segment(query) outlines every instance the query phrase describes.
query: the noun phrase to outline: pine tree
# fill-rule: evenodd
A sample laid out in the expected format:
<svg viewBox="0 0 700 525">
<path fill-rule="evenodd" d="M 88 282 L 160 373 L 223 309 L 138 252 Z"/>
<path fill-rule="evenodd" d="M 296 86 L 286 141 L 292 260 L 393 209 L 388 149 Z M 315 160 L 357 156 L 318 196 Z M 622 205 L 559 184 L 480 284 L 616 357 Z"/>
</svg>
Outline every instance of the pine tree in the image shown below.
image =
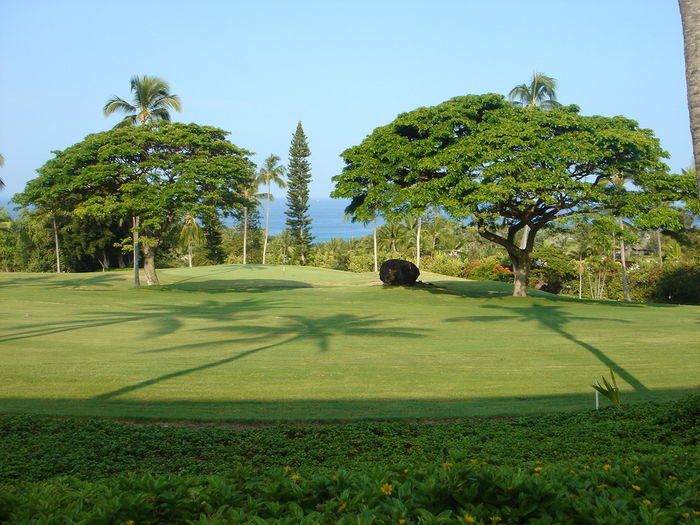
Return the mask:
<svg viewBox="0 0 700 525">
<path fill-rule="evenodd" d="M 308 185 L 311 179 L 310 166 L 308 159 L 310 152 L 307 141 L 301 122 L 299 122 L 293 137 L 289 152 L 288 175 L 287 208 L 285 213 L 287 216 L 286 223 L 293 239 L 294 252 L 301 264 L 305 264 L 313 237 L 311 233 L 311 221 L 308 202 L 309 196 Z"/>
</svg>

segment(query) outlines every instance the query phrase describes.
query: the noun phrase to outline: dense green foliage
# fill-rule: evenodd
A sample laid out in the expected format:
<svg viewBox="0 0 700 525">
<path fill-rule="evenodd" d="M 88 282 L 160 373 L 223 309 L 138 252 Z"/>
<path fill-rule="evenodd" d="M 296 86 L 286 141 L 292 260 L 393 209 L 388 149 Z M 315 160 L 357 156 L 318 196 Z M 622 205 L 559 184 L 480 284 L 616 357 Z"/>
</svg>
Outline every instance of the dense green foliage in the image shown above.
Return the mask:
<svg viewBox="0 0 700 525">
<path fill-rule="evenodd" d="M 97 244 L 89 243 L 102 257 L 107 258 L 106 249 L 124 238 L 118 236 L 134 217 L 138 217 L 140 238 L 145 252 L 144 268 L 150 284 L 155 284 L 155 258 L 158 247 L 170 237 L 175 244 L 178 236 L 173 230 L 186 214 L 201 217 L 228 215 L 238 206 L 248 203 L 240 194 L 240 188 L 252 180 L 254 166 L 247 157 L 249 153 L 226 140 L 227 133 L 220 129 L 192 124 L 161 123 L 130 127 L 125 127 L 89 136 L 85 140 L 62 151 L 38 170 L 39 176 L 28 183 L 24 192 L 15 196 L 14 200 L 23 206 L 35 208 L 34 214 L 49 217 L 52 223 L 63 223 L 64 230 L 79 220 L 76 230 L 87 236 L 96 228 L 101 228 Z"/>
<path fill-rule="evenodd" d="M 311 179 L 310 165 L 308 158 L 311 154 L 301 122 L 299 122 L 295 131 L 289 151 L 289 160 L 287 170 L 287 209 L 285 213 L 287 216 L 286 223 L 292 239 L 292 248 L 293 260 L 302 264 L 306 264 L 311 244 L 314 238 L 311 232 L 311 219 L 309 213 L 309 183 Z"/>
<path fill-rule="evenodd" d="M 341 155 L 346 164 L 341 175 L 334 177 L 336 189 L 331 196 L 352 199 L 346 211 L 360 219 L 365 219 L 377 210 L 391 217 L 404 217 L 423 212 L 430 206 L 440 207 L 453 217 L 471 218 L 482 237 L 503 247 L 510 257 L 515 280 L 514 295 L 525 295 L 536 234 L 551 222 L 572 215 L 590 215 L 613 209 L 621 216 L 646 220 L 647 225 L 679 226 L 676 216 L 659 207 L 662 202 L 677 199 L 690 183 L 688 177 L 666 175 L 667 167 L 660 161 L 666 155 L 651 131 L 639 128 L 636 122 L 620 117 L 580 116 L 576 105 L 547 111 L 515 107 L 498 94 L 457 97 L 433 107 L 422 108 L 400 115 L 392 123 L 376 129 L 359 145 L 349 148 Z M 629 186 L 610 184 L 614 177 L 624 177 Z M 529 232 L 524 244 L 519 237 L 524 230 Z"/>
<path fill-rule="evenodd" d="M 369 523 L 372 519 L 384 523 L 452 523 L 469 515 L 478 523 L 491 523 L 496 515 L 505 523 L 675 523 L 700 509 L 700 397 L 696 396 L 670 404 L 629 406 L 622 413 L 608 408 L 600 412 L 497 420 L 469 420 L 440 423 L 367 423 L 321 426 L 277 426 L 247 429 L 144 426 L 100 420 L 7 416 L 0 418 L 1 464 L 0 517 L 20 524 L 33 517 L 39 523 L 84 519 L 94 523 L 126 522 L 151 523 L 213 519 L 256 523 L 256 517 L 278 523 Z"/>
</svg>

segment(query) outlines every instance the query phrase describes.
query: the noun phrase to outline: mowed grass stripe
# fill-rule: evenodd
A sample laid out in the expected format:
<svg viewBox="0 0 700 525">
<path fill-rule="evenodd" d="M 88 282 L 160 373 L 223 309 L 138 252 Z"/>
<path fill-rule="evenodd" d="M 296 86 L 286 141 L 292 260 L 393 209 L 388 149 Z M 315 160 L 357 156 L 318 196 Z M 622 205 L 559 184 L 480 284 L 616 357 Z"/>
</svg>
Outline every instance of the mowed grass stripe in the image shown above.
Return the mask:
<svg viewBox="0 0 700 525">
<path fill-rule="evenodd" d="M 368 417 L 452 417 L 576 409 L 592 406 L 592 381 L 614 368 L 628 401 L 659 400 L 698 390 L 700 383 L 700 307 L 581 301 L 536 293 L 527 298 L 512 298 L 507 284 L 474 282 L 430 274 L 421 277 L 436 286 L 388 289 L 378 284 L 375 275 L 299 267 L 226 265 L 161 271 L 162 287 L 131 289 L 128 272 L 68 275 L 1 274 L 0 287 L 4 299 L 0 308 L 0 366 L 4 380 L 0 386 L 0 411 L 139 417 L 220 419 L 352 419 Z"/>
</svg>

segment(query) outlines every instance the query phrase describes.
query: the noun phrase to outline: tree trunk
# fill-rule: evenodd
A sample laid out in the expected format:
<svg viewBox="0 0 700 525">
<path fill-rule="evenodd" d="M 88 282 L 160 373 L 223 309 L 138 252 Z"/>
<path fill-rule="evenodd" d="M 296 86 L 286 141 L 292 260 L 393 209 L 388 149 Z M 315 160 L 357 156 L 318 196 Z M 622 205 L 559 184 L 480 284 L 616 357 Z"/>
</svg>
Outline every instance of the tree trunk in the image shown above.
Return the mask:
<svg viewBox="0 0 700 525">
<path fill-rule="evenodd" d="M 269 227 L 270 205 L 270 182 L 268 179 L 267 194 L 266 216 L 265 227 L 265 233 L 263 250 L 262 261 L 262 265 L 266 264 L 266 255 L 269 233 Z"/>
<path fill-rule="evenodd" d="M 374 272 L 377 273 L 378 271 L 378 257 L 377 234 L 377 217 L 375 212 L 373 223 L 373 245 L 374 267 Z"/>
<path fill-rule="evenodd" d="M 247 235 L 248 213 L 248 209 L 246 206 L 244 209 L 243 233 L 243 265 L 247 264 Z"/>
<path fill-rule="evenodd" d="M 61 273 L 60 256 L 60 251 L 58 235 L 57 230 L 57 226 L 56 222 L 55 215 L 52 216 L 53 229 L 54 239 L 55 251 L 56 263 L 57 273 Z"/>
<path fill-rule="evenodd" d="M 622 231 L 620 239 L 620 251 L 621 257 L 622 271 L 623 293 L 624 301 L 629 302 L 631 301 L 629 289 L 628 275 L 627 271 L 626 262 L 626 249 L 624 239 L 624 223 L 622 218 L 618 218 L 617 221 L 619 226 Z"/>
<path fill-rule="evenodd" d="M 528 225 L 526 224 L 523 229 L 523 236 L 522 236 L 520 244 L 520 248 L 524 250 L 527 246 L 528 238 L 530 229 Z"/>
<path fill-rule="evenodd" d="M 156 247 L 145 243 L 143 244 L 144 260 L 143 265 L 144 273 L 147 283 L 150 286 L 160 284 L 156 272 L 155 261 Z"/>
<path fill-rule="evenodd" d="M 139 269 L 139 236 L 140 216 L 132 216 L 132 227 L 133 249 L 133 262 L 134 284 L 134 288 L 140 288 Z"/>
<path fill-rule="evenodd" d="M 660 267 L 663 267 L 663 251 L 662 234 L 661 229 L 657 230 L 657 246 L 659 263 Z"/>
<path fill-rule="evenodd" d="M 193 266 L 193 244 L 192 240 L 188 240 L 188 259 L 189 267 L 192 268 Z"/>
<path fill-rule="evenodd" d="M 679 0 L 679 4 L 683 30 L 687 88 L 687 93 L 690 121 L 690 127 L 693 145 L 694 155 L 698 188 L 698 192 L 700 196 L 700 37 L 700 2 L 696 0 Z"/>
<path fill-rule="evenodd" d="M 510 253 L 511 261 L 513 266 L 514 280 L 514 287 L 513 296 L 522 297 L 527 296 L 527 286 L 530 268 L 530 258 L 529 253 L 524 252 L 521 254 Z"/>
<path fill-rule="evenodd" d="M 419 216 L 417 220 L 417 224 L 416 247 L 416 267 L 420 268 L 421 244 L 422 217 L 423 216 Z"/>
</svg>

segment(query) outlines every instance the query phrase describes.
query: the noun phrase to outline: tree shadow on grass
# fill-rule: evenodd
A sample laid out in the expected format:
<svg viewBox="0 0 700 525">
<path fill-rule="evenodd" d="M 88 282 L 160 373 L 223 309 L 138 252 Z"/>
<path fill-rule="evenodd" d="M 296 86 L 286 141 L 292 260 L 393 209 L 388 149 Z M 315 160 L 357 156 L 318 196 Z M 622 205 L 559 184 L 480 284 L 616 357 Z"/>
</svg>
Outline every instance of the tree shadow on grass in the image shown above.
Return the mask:
<svg viewBox="0 0 700 525">
<path fill-rule="evenodd" d="M 268 311 L 282 306 L 272 301 L 255 298 L 248 298 L 232 302 L 208 300 L 192 305 L 173 305 L 163 304 L 139 306 L 136 311 L 116 312 L 88 312 L 76 317 L 54 322 L 45 322 L 6 328 L 0 336 L 0 343 L 45 336 L 49 336 L 72 331 L 130 323 L 136 321 L 144 321 L 150 324 L 150 329 L 144 333 L 144 337 L 155 337 L 174 333 L 182 327 L 185 319 L 203 319 L 224 322 L 230 322 L 242 314 Z"/>
<path fill-rule="evenodd" d="M 286 290 L 308 288 L 313 288 L 310 284 L 305 282 L 289 280 L 271 279 L 222 279 L 220 280 L 209 280 L 201 281 L 191 280 L 186 282 L 182 281 L 161 287 L 159 291 L 190 291 L 208 293 L 214 294 L 219 293 L 244 292 L 249 293 L 258 293 L 277 290 Z"/>
<path fill-rule="evenodd" d="M 476 316 L 458 317 L 446 319 L 446 322 L 461 322 L 466 321 L 475 322 L 489 322 L 509 320 L 518 320 L 523 322 L 534 321 L 544 328 L 561 336 L 586 350 L 599 360 L 607 367 L 615 371 L 624 380 L 637 391 L 648 391 L 647 387 L 629 372 L 609 357 L 602 351 L 594 346 L 581 340 L 565 330 L 565 326 L 572 321 L 582 320 L 599 322 L 630 323 L 630 321 L 595 317 L 583 317 L 572 315 L 563 306 L 545 305 L 531 303 L 523 306 L 508 306 L 492 304 L 482 305 L 486 309 L 496 309 L 514 313 L 508 315 Z"/>
<path fill-rule="evenodd" d="M 70 274 L 71 278 L 66 278 L 66 274 L 42 274 L 29 276 L 25 274 L 8 279 L 0 279 L 0 288 L 22 287 L 39 284 L 43 288 L 50 288 L 55 289 L 60 288 L 87 289 L 94 291 L 113 288 L 113 286 L 124 282 L 128 274 L 113 272 L 99 273 L 101 274 L 90 275 Z"/>
<path fill-rule="evenodd" d="M 237 335 L 253 334 L 253 337 L 222 339 L 218 338 L 211 341 L 170 347 L 147 351 L 142 353 L 160 353 L 186 349 L 191 350 L 206 347 L 226 345 L 237 343 L 256 343 L 271 339 L 272 342 L 197 366 L 169 373 L 96 396 L 93 400 L 106 400 L 175 378 L 221 366 L 273 348 L 291 344 L 307 343 L 316 346 L 319 352 L 328 352 L 333 337 L 364 336 L 403 338 L 418 338 L 426 336 L 427 329 L 409 328 L 392 328 L 384 325 L 394 319 L 379 319 L 375 316 L 359 316 L 347 314 L 336 314 L 313 319 L 303 316 L 283 316 L 283 322 L 278 326 L 256 326 L 250 325 L 226 328 Z M 219 328 L 214 330 L 223 331 Z"/>
</svg>

